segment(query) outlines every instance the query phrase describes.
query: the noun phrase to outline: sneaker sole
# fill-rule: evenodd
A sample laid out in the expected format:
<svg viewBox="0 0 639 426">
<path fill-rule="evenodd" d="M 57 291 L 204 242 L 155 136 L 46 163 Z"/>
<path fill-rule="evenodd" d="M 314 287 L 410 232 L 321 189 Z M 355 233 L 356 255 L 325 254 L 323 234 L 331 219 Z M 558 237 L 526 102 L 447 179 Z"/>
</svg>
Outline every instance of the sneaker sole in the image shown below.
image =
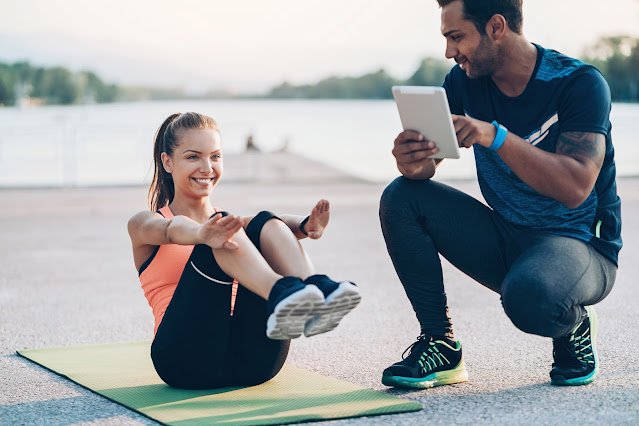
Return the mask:
<svg viewBox="0 0 639 426">
<path fill-rule="evenodd" d="M 308 337 L 327 332 L 335 329 L 343 317 L 355 308 L 359 303 L 361 299 L 361 295 L 359 289 L 352 283 L 345 281 L 339 284 L 338 288 L 331 293 L 326 299 L 325 303 L 318 314 L 312 317 L 306 324 L 304 328 L 304 335 Z"/>
<path fill-rule="evenodd" d="M 568 379 L 558 376 L 551 378 L 551 384 L 559 386 L 577 386 L 586 385 L 593 382 L 597 377 L 599 369 L 599 365 L 598 354 L 596 345 L 598 329 L 598 318 L 596 312 L 592 306 L 587 306 L 586 308 L 590 321 L 591 339 L 591 343 L 595 361 L 595 368 L 589 375 L 582 377 Z"/>
<path fill-rule="evenodd" d="M 305 325 L 309 319 L 316 315 L 322 308 L 325 302 L 323 294 L 315 285 L 306 285 L 304 289 L 295 292 L 278 303 L 267 321 L 267 328 L 266 333 L 269 338 L 276 340 L 286 340 L 299 337 L 303 332 Z"/>
<path fill-rule="evenodd" d="M 447 371 L 437 372 L 423 378 L 418 378 L 395 376 L 388 376 L 384 375 L 382 378 L 382 384 L 387 386 L 408 388 L 417 389 L 425 389 L 445 385 L 461 383 L 468 381 L 468 376 L 463 359 L 462 360 L 455 369 Z"/>
</svg>

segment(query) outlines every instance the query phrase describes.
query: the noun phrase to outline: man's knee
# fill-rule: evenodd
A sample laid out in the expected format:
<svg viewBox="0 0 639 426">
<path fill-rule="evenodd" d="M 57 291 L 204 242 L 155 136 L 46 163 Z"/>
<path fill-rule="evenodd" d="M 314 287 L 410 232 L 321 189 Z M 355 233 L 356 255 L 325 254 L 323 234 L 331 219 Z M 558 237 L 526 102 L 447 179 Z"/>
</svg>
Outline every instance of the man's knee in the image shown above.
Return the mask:
<svg viewBox="0 0 639 426">
<path fill-rule="evenodd" d="M 548 283 L 541 282 L 537 277 L 521 277 L 515 280 L 508 280 L 504 284 L 501 296 L 502 304 L 505 312 L 515 326 L 524 332 L 541 336 L 552 337 L 556 335 L 560 319 L 566 315 L 566 309 L 561 306 L 561 302 L 556 297 L 549 287 Z"/>
<path fill-rule="evenodd" d="M 382 223 L 394 217 L 397 211 L 405 209 L 407 204 L 418 198 L 422 199 L 427 197 L 427 190 L 431 183 L 430 180 L 417 181 L 408 179 L 400 176 L 388 185 L 383 192 L 380 201 L 380 207 L 379 212 Z"/>
</svg>

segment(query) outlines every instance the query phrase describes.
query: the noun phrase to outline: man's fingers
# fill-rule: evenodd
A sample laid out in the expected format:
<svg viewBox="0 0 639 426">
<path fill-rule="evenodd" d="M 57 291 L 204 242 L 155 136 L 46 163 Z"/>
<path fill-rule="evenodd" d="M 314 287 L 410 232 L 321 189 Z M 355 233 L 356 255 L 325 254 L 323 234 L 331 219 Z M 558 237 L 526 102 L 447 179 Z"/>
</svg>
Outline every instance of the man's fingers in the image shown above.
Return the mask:
<svg viewBox="0 0 639 426">
<path fill-rule="evenodd" d="M 437 147 L 432 142 L 428 142 L 427 148 L 416 150 L 404 151 L 399 149 L 393 150 L 393 154 L 396 158 L 398 162 L 405 163 L 420 161 L 426 159 L 435 154 L 439 151 Z"/>
<path fill-rule="evenodd" d="M 398 135 L 394 142 L 395 145 L 403 144 L 407 141 L 422 141 L 425 139 L 423 135 L 418 132 L 409 130 L 405 131 L 404 131 Z"/>
<path fill-rule="evenodd" d="M 428 158 L 431 154 L 434 154 L 429 151 L 417 151 L 419 152 L 415 152 L 408 154 L 406 154 L 401 157 L 401 159 L 403 163 L 407 163 L 418 162 Z"/>
<path fill-rule="evenodd" d="M 455 132 L 458 133 L 462 129 L 468 124 L 468 122 L 465 118 L 460 116 L 458 119 L 453 121 Z"/>
<path fill-rule="evenodd" d="M 424 141 L 420 142 L 407 142 L 397 146 L 393 148 L 393 153 L 400 154 L 404 154 L 419 151 L 429 150 L 435 148 L 436 144 L 432 141 Z"/>
<path fill-rule="evenodd" d="M 460 147 L 468 147 L 472 146 L 472 139 L 471 137 L 474 130 L 471 126 L 466 126 L 458 131 L 457 134 L 458 142 Z"/>
</svg>

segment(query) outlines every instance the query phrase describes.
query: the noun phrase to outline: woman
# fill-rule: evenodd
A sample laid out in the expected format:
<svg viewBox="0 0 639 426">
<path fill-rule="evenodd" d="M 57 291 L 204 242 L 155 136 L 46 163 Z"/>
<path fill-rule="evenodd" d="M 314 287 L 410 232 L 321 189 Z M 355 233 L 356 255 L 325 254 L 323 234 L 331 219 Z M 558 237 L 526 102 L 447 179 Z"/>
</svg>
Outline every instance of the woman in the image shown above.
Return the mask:
<svg viewBox="0 0 639 426">
<path fill-rule="evenodd" d="M 156 134 L 154 153 L 155 172 L 149 193 L 150 211 L 139 212 L 129 220 L 128 229 L 132 241 L 134 260 L 144 292 L 155 316 L 155 337 L 150 352 L 158 375 L 169 385 L 181 388 L 197 389 L 255 385 L 273 378 L 284 364 L 291 339 L 302 335 L 310 336 L 333 330 L 342 318 L 360 302 L 359 288 L 347 281 L 337 283 L 324 275 L 314 274 L 313 266 L 298 240 L 304 238 L 319 239 L 322 235 L 330 217 L 329 202 L 321 199 L 306 218 L 292 215 L 276 216 L 264 210 L 253 217 L 240 217 L 229 214 L 211 206 L 210 194 L 222 176 L 223 164 L 220 133 L 215 120 L 193 112 L 172 115 L 165 120 Z"/>
</svg>

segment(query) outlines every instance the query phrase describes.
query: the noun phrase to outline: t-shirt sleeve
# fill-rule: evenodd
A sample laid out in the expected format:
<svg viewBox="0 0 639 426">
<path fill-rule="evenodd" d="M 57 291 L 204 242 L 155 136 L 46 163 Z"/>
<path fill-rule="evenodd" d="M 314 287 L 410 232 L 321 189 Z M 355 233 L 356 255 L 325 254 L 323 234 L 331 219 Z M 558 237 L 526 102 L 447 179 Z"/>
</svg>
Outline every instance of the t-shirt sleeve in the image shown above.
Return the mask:
<svg viewBox="0 0 639 426">
<path fill-rule="evenodd" d="M 446 77 L 443 86 L 446 92 L 450 109 L 452 114 L 460 115 L 464 115 L 463 101 L 461 85 L 462 83 L 459 72 L 464 72 L 457 66 L 455 66 Z"/>
<path fill-rule="evenodd" d="M 603 77 L 596 69 L 588 67 L 578 72 L 564 89 L 559 102 L 559 126 L 560 132 L 570 132 L 574 131 L 607 134 L 609 127 L 609 116 L 611 108 L 611 98 L 609 86 Z"/>
</svg>

